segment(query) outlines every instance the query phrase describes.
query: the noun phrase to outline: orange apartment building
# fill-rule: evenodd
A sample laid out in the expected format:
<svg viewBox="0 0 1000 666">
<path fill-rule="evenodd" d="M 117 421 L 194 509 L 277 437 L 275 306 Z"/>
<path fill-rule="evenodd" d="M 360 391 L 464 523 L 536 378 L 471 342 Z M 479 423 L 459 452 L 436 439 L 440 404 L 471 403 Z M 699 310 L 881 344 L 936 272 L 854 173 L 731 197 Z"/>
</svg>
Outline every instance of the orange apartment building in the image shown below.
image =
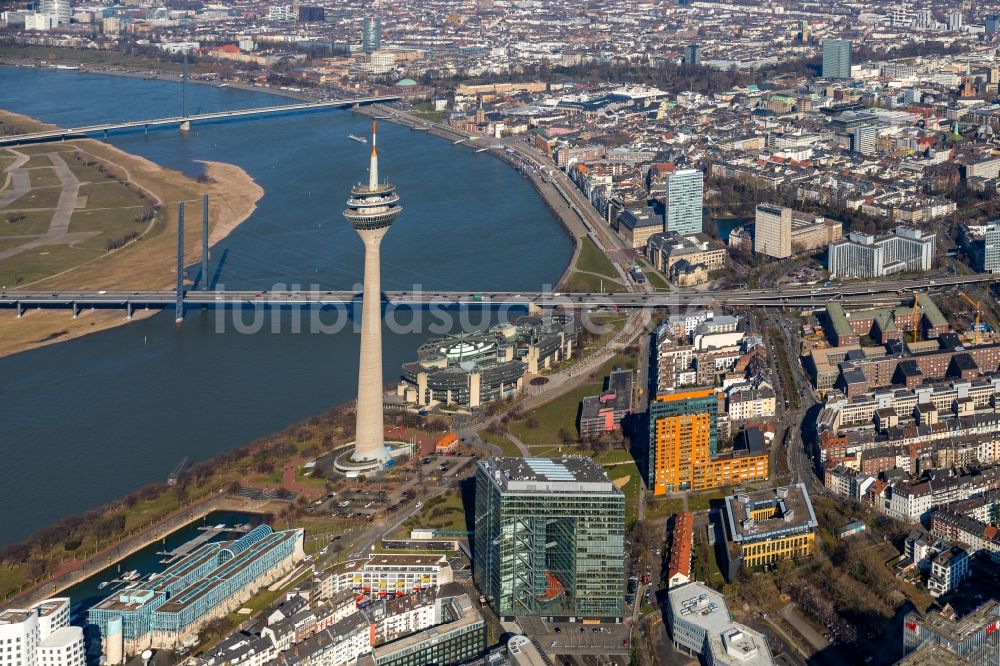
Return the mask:
<svg viewBox="0 0 1000 666">
<path fill-rule="evenodd" d="M 718 401 L 715 389 L 700 388 L 660 395 L 649 405 L 650 423 L 650 441 L 648 485 L 654 495 L 689 490 L 701 490 L 765 480 L 768 476 L 768 455 L 763 446 L 744 446 L 721 454 L 717 452 L 716 418 Z"/>
</svg>

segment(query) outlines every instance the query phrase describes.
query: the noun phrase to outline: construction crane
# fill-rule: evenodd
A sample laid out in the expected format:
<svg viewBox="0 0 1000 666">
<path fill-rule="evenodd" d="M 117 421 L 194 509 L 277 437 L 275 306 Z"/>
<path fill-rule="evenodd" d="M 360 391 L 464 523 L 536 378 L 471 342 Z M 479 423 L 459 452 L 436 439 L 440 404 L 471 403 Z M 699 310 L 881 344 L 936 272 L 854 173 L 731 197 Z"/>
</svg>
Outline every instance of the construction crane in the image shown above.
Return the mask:
<svg viewBox="0 0 1000 666">
<path fill-rule="evenodd" d="M 914 343 L 919 342 L 919 322 L 920 318 L 919 313 L 919 293 L 914 293 L 914 298 L 912 316 L 912 338 Z"/>
<path fill-rule="evenodd" d="M 980 302 L 978 301 L 973 301 L 968 295 L 963 292 L 959 292 L 961 296 L 969 302 L 975 309 L 976 315 L 974 333 L 974 344 L 978 347 L 980 340 L 981 315 Z"/>
</svg>

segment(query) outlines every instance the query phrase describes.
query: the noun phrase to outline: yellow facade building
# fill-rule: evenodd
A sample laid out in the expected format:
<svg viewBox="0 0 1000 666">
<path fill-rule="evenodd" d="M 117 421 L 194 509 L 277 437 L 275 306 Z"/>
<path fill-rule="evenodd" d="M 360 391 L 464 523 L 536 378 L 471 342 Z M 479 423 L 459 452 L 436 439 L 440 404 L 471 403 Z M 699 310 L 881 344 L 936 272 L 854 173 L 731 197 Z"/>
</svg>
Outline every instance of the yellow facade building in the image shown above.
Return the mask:
<svg viewBox="0 0 1000 666">
<path fill-rule="evenodd" d="M 804 483 L 790 486 L 751 492 L 740 492 L 725 498 L 725 524 L 727 540 L 726 576 L 728 580 L 733 581 L 742 569 L 773 565 L 783 560 L 809 557 L 816 553 L 815 533 L 818 523 Z"/>
</svg>

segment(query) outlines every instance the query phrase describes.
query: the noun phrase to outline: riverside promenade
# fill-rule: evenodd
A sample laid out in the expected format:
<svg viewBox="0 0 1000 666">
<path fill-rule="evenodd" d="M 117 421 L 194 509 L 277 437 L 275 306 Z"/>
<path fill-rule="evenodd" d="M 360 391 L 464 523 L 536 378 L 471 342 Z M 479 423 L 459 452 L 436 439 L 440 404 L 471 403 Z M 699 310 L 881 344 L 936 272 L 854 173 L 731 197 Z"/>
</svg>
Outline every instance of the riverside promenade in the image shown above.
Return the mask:
<svg viewBox="0 0 1000 666">
<path fill-rule="evenodd" d="M 195 521 L 215 511 L 232 511 L 248 513 L 269 513 L 274 507 L 273 502 L 259 502 L 230 495 L 222 490 L 192 504 L 176 510 L 160 520 L 83 560 L 68 561 L 60 564 L 49 578 L 8 597 L 3 600 L 5 606 L 30 606 L 55 595 Z"/>
</svg>

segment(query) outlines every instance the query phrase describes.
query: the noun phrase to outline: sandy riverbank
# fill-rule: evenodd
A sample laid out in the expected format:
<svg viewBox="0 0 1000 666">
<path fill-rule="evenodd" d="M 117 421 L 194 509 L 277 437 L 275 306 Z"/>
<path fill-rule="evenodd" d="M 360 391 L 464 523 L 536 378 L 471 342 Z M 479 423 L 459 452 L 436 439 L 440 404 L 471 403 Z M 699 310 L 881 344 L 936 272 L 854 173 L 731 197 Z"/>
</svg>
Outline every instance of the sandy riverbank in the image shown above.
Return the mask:
<svg viewBox="0 0 1000 666">
<path fill-rule="evenodd" d="M 146 159 L 93 139 L 80 139 L 58 143 L 58 150 L 82 152 L 124 175 L 129 183 L 143 192 L 161 208 L 155 220 L 144 227 L 139 238 L 118 249 L 76 266 L 70 266 L 50 276 L 19 285 L 23 289 L 141 290 L 172 289 L 175 283 L 177 215 L 177 203 L 185 200 L 188 210 L 185 232 L 185 264 L 195 263 L 200 259 L 201 237 L 201 197 L 209 195 L 209 245 L 217 244 L 252 214 L 265 191 L 243 170 L 235 165 L 204 161 L 204 177 L 196 180 Z M 85 310 L 75 320 L 67 310 L 30 310 L 19 320 L 14 310 L 0 310 L 0 357 L 67 340 L 128 323 L 122 310 Z M 41 124 L 29 118 L 2 112 L 0 122 L 33 129 Z M 157 311 L 139 311 L 134 314 L 134 319 L 150 316 Z"/>
</svg>

